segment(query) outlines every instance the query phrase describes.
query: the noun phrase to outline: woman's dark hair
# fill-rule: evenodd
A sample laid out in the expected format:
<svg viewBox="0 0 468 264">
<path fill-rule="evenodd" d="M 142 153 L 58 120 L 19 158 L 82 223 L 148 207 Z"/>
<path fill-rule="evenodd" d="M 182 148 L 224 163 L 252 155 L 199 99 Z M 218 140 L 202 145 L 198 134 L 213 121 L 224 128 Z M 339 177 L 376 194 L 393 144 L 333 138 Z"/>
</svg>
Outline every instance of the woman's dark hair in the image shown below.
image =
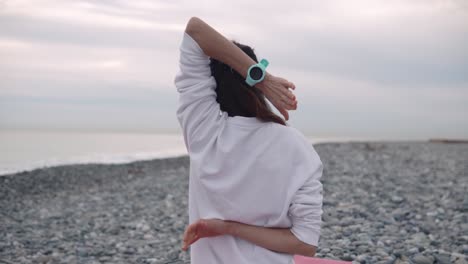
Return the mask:
<svg viewBox="0 0 468 264">
<path fill-rule="evenodd" d="M 264 95 L 257 87 L 251 87 L 246 83 L 244 78 L 236 71 L 229 66 L 215 59 L 210 58 L 210 63 L 211 73 L 214 77 L 217 85 L 216 87 L 217 101 L 220 105 L 221 110 L 227 112 L 229 116 L 233 116 L 256 117 L 261 120 L 267 122 L 275 122 L 279 124 L 286 125 L 284 120 L 280 117 L 273 113 L 270 107 L 267 103 Z M 247 54 L 251 58 L 258 63 L 258 61 L 253 49 L 246 45 L 241 44 L 235 41 L 231 41 Z"/>
</svg>

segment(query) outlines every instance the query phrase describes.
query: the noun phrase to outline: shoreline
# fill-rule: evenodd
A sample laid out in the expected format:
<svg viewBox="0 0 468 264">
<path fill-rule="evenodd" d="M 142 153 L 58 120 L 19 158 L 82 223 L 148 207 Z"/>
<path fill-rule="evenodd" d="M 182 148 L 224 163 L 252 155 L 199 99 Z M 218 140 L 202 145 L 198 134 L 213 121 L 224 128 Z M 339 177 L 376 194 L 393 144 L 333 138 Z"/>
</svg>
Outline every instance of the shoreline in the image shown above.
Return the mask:
<svg viewBox="0 0 468 264">
<path fill-rule="evenodd" d="M 141 158 L 135 159 L 131 159 L 119 161 L 107 161 L 109 162 L 101 161 L 84 161 L 80 162 L 78 158 L 74 161 L 66 162 L 68 161 L 54 163 L 50 163 L 45 165 L 30 165 L 29 167 L 21 169 L 5 169 L 2 171 L 0 171 L 0 177 L 8 177 L 16 174 L 32 172 L 36 170 L 47 169 L 51 169 L 57 167 L 69 166 L 90 165 L 125 165 L 137 162 L 141 162 L 159 160 L 169 159 L 183 157 L 189 155 L 185 154 L 178 154 L 172 155 L 159 157 Z"/>
<path fill-rule="evenodd" d="M 38 169 L 48 169 L 60 166 L 66 166 L 87 165 L 85 164 L 94 165 L 100 164 L 105 165 L 114 165 L 129 164 L 134 162 L 147 161 L 176 158 L 186 156 L 189 154 L 172 154 L 164 155 L 160 154 L 145 158 L 137 158 L 145 153 L 134 153 L 132 154 L 123 154 L 119 156 L 115 156 L 112 158 L 108 158 L 109 161 L 99 160 L 93 161 L 93 159 L 89 158 L 78 157 L 66 160 L 58 161 L 55 159 L 46 160 L 33 163 L 34 164 L 26 165 L 21 168 L 7 168 L 0 170 L 0 177 L 7 177 L 15 174 L 31 172 Z M 464 144 L 468 141 L 457 140 L 455 141 L 438 139 L 438 140 L 431 139 L 427 140 L 374 140 L 359 140 L 355 139 L 347 140 L 346 139 L 333 141 L 328 141 L 324 139 L 323 141 L 319 140 L 315 143 L 311 142 L 314 146 L 319 145 L 328 144 L 373 143 L 426 143 L 449 144 Z"/>
</svg>

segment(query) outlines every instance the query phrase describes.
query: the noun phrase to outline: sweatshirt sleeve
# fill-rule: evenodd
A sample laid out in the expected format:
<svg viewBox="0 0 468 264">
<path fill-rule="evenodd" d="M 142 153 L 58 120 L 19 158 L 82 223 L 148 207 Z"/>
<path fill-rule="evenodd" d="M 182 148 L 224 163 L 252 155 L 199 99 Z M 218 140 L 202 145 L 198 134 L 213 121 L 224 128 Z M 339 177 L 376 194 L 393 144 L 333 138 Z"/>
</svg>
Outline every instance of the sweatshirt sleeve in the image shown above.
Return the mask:
<svg viewBox="0 0 468 264">
<path fill-rule="evenodd" d="M 319 239 L 322 220 L 322 213 L 323 187 L 320 181 L 323 170 L 323 165 L 312 146 L 310 146 L 313 153 L 316 158 L 306 161 L 312 166 L 305 166 L 310 170 L 306 172 L 309 176 L 305 182 L 294 195 L 288 211 L 290 217 L 292 221 L 291 231 L 297 238 L 303 242 L 311 245 L 318 246 Z"/>
<path fill-rule="evenodd" d="M 220 106 L 216 100 L 216 82 L 214 78 L 211 74 L 210 63 L 210 59 L 203 51 L 196 41 L 188 34 L 184 31 L 181 46 L 180 44 L 179 70 L 175 76 L 174 83 L 179 94 L 179 101 L 176 114 L 180 125 L 183 131 L 186 147 L 190 152 L 190 146 L 197 142 L 203 142 L 202 138 L 211 136 L 213 126 L 220 122 L 221 118 Z"/>
</svg>

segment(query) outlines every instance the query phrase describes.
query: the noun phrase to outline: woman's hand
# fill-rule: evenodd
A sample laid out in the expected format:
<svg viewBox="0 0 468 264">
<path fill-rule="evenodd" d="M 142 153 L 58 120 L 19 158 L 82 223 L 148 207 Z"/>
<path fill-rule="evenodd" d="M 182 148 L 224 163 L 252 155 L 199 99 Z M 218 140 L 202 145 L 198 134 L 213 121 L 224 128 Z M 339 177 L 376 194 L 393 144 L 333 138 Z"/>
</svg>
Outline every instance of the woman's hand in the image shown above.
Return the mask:
<svg viewBox="0 0 468 264">
<path fill-rule="evenodd" d="M 287 80 L 283 78 L 274 76 L 266 72 L 266 75 L 263 81 L 257 84 L 256 87 L 260 89 L 264 93 L 267 98 L 279 111 L 284 117 L 286 121 L 290 118 L 287 110 L 293 110 L 297 109 L 297 101 L 295 95 L 288 89 L 290 88 L 295 89 L 295 85 Z"/>
<path fill-rule="evenodd" d="M 190 245 L 196 242 L 200 238 L 217 236 L 226 234 L 228 230 L 227 231 L 228 225 L 224 220 L 218 219 L 201 219 L 196 222 L 192 224 L 187 227 L 184 234 L 182 250 L 187 250 Z"/>
</svg>

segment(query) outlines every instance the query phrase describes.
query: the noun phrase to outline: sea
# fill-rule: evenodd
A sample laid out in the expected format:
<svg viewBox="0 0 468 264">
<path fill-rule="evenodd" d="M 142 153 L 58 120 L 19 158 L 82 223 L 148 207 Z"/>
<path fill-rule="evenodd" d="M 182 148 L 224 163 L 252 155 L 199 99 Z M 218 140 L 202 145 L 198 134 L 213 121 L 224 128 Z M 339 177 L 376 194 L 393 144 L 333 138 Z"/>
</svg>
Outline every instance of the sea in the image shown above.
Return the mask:
<svg viewBox="0 0 468 264">
<path fill-rule="evenodd" d="M 61 165 L 94 163 L 113 164 L 126 163 L 139 160 L 147 160 L 182 156 L 187 154 L 182 133 L 164 133 L 110 132 L 68 131 L 56 130 L 10 129 L 2 129 L 0 133 L 0 176 L 15 173 L 46 167 Z M 311 144 L 326 142 L 342 141 L 345 139 L 309 137 Z"/>
</svg>

